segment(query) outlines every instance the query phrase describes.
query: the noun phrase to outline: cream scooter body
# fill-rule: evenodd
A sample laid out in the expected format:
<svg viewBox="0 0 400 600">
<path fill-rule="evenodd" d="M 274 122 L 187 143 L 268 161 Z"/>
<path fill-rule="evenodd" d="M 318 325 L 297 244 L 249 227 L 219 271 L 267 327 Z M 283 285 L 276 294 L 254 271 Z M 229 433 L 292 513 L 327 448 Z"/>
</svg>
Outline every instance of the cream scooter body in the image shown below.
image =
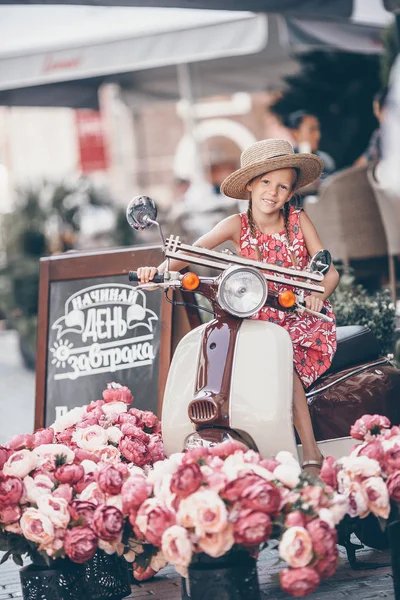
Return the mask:
<svg viewBox="0 0 400 600">
<path fill-rule="evenodd" d="M 281 450 L 286 450 L 296 455 L 296 446 L 292 423 L 292 375 L 293 367 L 292 346 L 289 334 L 280 326 L 263 321 L 247 319 L 242 321 L 236 340 L 233 358 L 229 403 L 229 427 L 240 435 L 243 431 L 253 440 L 256 447 L 264 457 L 269 457 Z M 183 441 L 191 434 L 195 433 L 195 425 L 189 420 L 188 407 L 194 398 L 199 366 L 199 356 L 205 324 L 189 332 L 180 342 L 175 351 L 168 375 L 164 397 L 162 415 L 162 423 L 164 444 L 167 455 L 181 451 Z"/>
</svg>

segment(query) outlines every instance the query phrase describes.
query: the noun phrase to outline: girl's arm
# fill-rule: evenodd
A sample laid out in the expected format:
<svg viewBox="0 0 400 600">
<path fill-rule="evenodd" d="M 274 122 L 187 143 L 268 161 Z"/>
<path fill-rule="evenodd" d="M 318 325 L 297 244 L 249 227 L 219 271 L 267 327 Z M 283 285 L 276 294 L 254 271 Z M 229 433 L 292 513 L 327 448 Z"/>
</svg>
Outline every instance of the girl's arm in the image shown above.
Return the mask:
<svg viewBox="0 0 400 600">
<path fill-rule="evenodd" d="M 310 296 L 306 298 L 306 306 L 311 309 L 320 312 L 323 306 L 323 301 L 327 299 L 333 292 L 337 286 L 339 281 L 339 274 L 332 263 L 322 282 L 325 289 L 324 293 L 313 292 Z M 316 230 L 308 215 L 303 211 L 300 212 L 300 224 L 303 234 L 305 242 L 309 255 L 312 256 L 320 250 L 324 248 Z"/>
<path fill-rule="evenodd" d="M 224 219 L 219 223 L 209 232 L 205 234 L 195 241 L 193 245 L 209 249 L 212 249 L 225 242 L 231 241 L 238 245 L 239 241 L 241 224 L 240 215 L 236 214 L 228 217 Z M 156 273 L 164 273 L 167 267 L 167 259 L 157 267 L 140 267 L 137 271 L 141 283 L 147 283 L 152 280 Z M 171 259 L 169 262 L 169 270 L 174 271 L 179 271 L 185 267 L 187 263 L 181 260 Z"/>
</svg>

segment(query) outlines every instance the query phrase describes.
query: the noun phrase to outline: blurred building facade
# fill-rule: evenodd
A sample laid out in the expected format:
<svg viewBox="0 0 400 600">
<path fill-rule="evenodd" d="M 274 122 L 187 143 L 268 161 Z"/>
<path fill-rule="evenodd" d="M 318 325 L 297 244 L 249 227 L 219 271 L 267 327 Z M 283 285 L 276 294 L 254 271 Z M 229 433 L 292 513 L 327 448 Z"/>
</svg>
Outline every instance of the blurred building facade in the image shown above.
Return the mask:
<svg viewBox="0 0 400 600">
<path fill-rule="evenodd" d="M 138 109 L 127 107 L 115 85 L 103 86 L 100 98 L 101 112 L 53 108 L 38 108 L 0 107 L 0 162 L 7 177 L 3 179 L 0 213 L 12 210 L 14 190 L 19 187 L 38 186 L 45 180 L 56 181 L 86 175 L 94 181 L 107 186 L 116 203 L 123 207 L 133 195 L 145 193 L 155 198 L 162 208 L 168 209 L 174 198 L 177 180 L 190 180 L 192 155 L 181 107 L 175 103 L 153 103 Z M 194 126 L 194 130 L 206 180 L 217 190 L 223 178 L 238 165 L 241 151 L 253 141 L 266 137 L 289 136 L 267 109 L 274 96 L 267 92 L 258 94 L 212 98 L 202 102 Z"/>
</svg>

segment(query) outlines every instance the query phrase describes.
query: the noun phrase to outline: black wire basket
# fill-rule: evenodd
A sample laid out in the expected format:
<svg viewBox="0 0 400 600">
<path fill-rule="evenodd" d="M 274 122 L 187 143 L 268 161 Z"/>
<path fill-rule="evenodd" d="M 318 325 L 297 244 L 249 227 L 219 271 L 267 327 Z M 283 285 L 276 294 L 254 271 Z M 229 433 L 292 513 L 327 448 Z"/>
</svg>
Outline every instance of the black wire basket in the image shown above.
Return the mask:
<svg viewBox="0 0 400 600">
<path fill-rule="evenodd" d="M 23 567 L 20 571 L 20 578 L 23 596 L 24 600 L 82 600 L 87 597 L 84 592 L 84 570 L 82 566 L 74 563 L 67 559 L 59 559 L 53 563 L 51 567 L 41 564 L 33 564 Z"/>
<path fill-rule="evenodd" d="M 131 591 L 128 565 L 127 561 L 116 554 L 109 555 L 100 550 L 98 550 L 92 559 L 84 564 L 84 583 L 86 595 L 86 600 L 119 600 L 130 595 Z"/>
</svg>

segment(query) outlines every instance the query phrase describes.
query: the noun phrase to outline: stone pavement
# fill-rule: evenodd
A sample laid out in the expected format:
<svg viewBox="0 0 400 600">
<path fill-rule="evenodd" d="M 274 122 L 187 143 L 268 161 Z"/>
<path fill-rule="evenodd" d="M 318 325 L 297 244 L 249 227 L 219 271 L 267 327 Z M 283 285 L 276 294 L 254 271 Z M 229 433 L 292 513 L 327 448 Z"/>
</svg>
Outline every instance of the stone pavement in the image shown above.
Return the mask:
<svg viewBox="0 0 400 600">
<path fill-rule="evenodd" d="M 334 577 L 321 585 L 317 591 L 306 597 L 312 600 L 375 600 L 381 598 L 394 599 L 393 587 L 389 554 L 386 550 L 382 552 L 368 549 L 357 552 L 359 563 L 375 564 L 375 568 L 371 569 L 361 568 L 357 570 L 352 570 L 347 561 L 345 554 L 341 551 L 339 568 Z M 165 568 L 152 580 L 132 587 L 132 594 L 128 597 L 133 600 L 180 600 L 180 579 L 172 567 Z M 287 595 L 280 590 L 278 576 L 281 566 L 277 564 L 278 555 L 276 551 L 267 549 L 261 554 L 259 562 L 259 578 L 262 598 L 277 599 L 290 599 Z M 0 600 L 8 600 L 22 597 L 18 573 L 19 569 L 12 561 L 8 561 L 0 567 Z M 210 600 L 218 600 L 218 598 L 210 598 Z"/>
</svg>

